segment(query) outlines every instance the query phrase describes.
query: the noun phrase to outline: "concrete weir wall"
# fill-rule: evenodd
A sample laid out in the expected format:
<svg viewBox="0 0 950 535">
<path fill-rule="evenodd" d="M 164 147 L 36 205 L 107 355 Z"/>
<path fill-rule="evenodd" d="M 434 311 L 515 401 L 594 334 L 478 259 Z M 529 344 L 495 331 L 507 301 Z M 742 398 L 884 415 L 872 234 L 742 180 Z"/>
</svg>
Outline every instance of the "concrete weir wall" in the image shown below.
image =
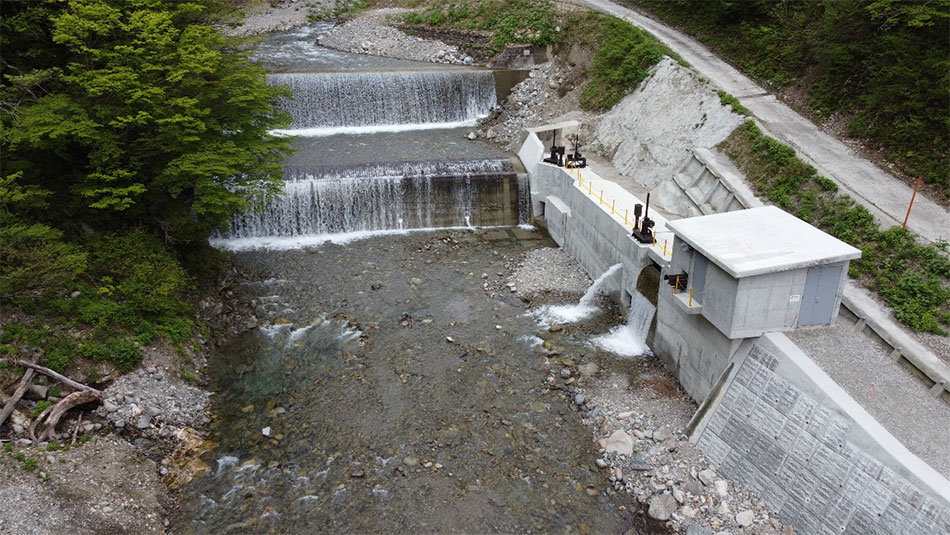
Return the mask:
<svg viewBox="0 0 950 535">
<path fill-rule="evenodd" d="M 701 406 L 691 425 L 691 440 L 696 441 L 719 471 L 753 489 L 801 534 L 950 533 L 950 482 L 910 452 L 782 333 L 728 336 L 672 293 L 672 287 L 662 283 L 658 295 L 656 331 L 651 334 L 652 349 Z M 615 207 L 630 208 L 641 201 L 610 181 L 600 179 L 591 169 L 569 170 L 541 162 L 546 149 L 534 133 L 529 134 L 518 154 L 529 173 L 533 214 L 543 219 L 552 238 L 575 257 L 593 279 L 618 262 L 623 264 L 622 276 L 607 286 L 627 306 L 642 269 L 653 264 L 665 275 L 675 272 L 673 264 L 674 237 L 662 217 L 656 217 L 657 243 L 669 242 L 668 252 L 657 246 L 640 244 L 630 237 L 630 227 Z"/>
<path fill-rule="evenodd" d="M 629 303 L 629 298 L 636 290 L 637 279 L 642 269 L 651 264 L 658 267 L 669 262 L 670 256 L 662 250 L 663 239 L 672 245 L 673 236 L 665 227 L 665 218 L 651 214 L 657 223 L 654 228 L 658 245 L 641 244 L 630 236 L 632 227 L 624 222 L 624 210 L 629 211 L 631 224 L 634 205 L 642 202 L 615 183 L 601 179 L 589 169 L 575 170 L 584 182 L 583 188 L 577 177 L 567 170 L 541 162 L 545 148 L 534 133 L 528 135 L 518 155 L 529 173 L 533 213 L 542 216 L 553 239 L 574 256 L 591 277 L 595 278 L 617 263 L 623 263 L 622 277 L 606 282 L 605 291 L 618 293 L 623 303 Z"/>
</svg>

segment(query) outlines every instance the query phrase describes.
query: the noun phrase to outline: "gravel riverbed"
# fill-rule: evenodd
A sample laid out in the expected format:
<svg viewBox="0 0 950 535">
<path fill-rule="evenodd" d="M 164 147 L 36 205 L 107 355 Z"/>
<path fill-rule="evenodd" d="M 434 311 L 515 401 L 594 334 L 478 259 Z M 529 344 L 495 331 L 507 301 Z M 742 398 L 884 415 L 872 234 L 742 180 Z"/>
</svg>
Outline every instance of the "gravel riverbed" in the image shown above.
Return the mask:
<svg viewBox="0 0 950 535">
<path fill-rule="evenodd" d="M 362 13 L 351 19 L 335 27 L 319 39 L 318 44 L 341 51 L 392 58 L 446 64 L 471 65 L 475 62 L 472 57 L 462 52 L 455 46 L 451 46 L 437 40 L 426 39 L 408 35 L 388 23 L 388 19 L 397 17 L 409 10 L 393 8 L 374 10 Z"/>
</svg>

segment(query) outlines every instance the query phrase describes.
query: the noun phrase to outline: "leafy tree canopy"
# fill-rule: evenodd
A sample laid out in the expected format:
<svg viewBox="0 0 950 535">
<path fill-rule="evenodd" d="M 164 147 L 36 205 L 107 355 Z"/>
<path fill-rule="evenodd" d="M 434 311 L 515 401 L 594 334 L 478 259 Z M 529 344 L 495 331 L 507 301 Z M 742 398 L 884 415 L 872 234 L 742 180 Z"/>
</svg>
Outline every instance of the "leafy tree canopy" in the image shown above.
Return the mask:
<svg viewBox="0 0 950 535">
<path fill-rule="evenodd" d="M 211 0 L 168 2 L 157 0 L 4 1 L 0 33 L 3 60 L 0 93 L 3 205 L 6 216 L 48 223 L 67 230 L 81 224 L 100 229 L 148 228 L 162 236 L 169 245 L 202 242 L 213 229 L 226 223 L 230 216 L 279 191 L 282 159 L 288 152 L 288 140 L 267 133 L 287 123 L 287 117 L 275 107 L 283 91 L 267 85 L 263 70 L 249 62 L 239 43 L 225 38 L 202 21 L 216 4 Z"/>
</svg>

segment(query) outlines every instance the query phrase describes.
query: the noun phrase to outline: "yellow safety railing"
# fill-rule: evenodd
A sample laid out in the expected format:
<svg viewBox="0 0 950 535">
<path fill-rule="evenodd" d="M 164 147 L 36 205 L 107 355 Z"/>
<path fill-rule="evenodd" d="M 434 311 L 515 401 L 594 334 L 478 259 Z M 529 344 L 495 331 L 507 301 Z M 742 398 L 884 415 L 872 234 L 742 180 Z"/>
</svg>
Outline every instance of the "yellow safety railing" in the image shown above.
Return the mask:
<svg viewBox="0 0 950 535">
<path fill-rule="evenodd" d="M 582 192 L 585 192 L 596 200 L 601 204 L 607 206 L 612 214 L 623 218 L 623 222 L 625 226 L 629 226 L 632 230 L 638 228 L 628 218 L 629 210 L 624 208 L 623 213 L 618 211 L 615 199 L 604 199 L 604 190 L 595 191 L 592 187 L 592 180 L 585 181 L 579 168 L 566 168 L 570 174 L 578 180 L 578 185 Z M 668 241 L 665 238 L 661 248 L 663 256 L 671 256 L 672 250 L 668 251 Z M 652 246 L 659 248 L 657 245 L 655 234 L 654 234 Z"/>
</svg>

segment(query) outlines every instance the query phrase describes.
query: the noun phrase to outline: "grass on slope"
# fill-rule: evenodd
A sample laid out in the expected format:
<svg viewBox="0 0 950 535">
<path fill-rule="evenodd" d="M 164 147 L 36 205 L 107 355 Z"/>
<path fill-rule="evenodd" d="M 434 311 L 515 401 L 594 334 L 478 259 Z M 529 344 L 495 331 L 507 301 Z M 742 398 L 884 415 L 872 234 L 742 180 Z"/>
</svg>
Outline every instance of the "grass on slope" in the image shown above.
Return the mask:
<svg viewBox="0 0 950 535">
<path fill-rule="evenodd" d="M 946 335 L 950 324 L 950 262 L 947 242 L 941 241 L 931 245 L 920 245 L 911 233 L 896 226 L 882 231 L 871 213 L 848 196 L 838 192 L 834 182 L 818 174 L 814 168 L 797 158 L 794 150 L 763 134 L 752 121 L 748 121 L 733 132 L 720 146 L 746 175 L 756 193 L 803 220 L 862 250 L 862 258 L 851 263 L 849 274 L 880 295 L 894 311 L 898 320 L 914 330 Z"/>
</svg>

